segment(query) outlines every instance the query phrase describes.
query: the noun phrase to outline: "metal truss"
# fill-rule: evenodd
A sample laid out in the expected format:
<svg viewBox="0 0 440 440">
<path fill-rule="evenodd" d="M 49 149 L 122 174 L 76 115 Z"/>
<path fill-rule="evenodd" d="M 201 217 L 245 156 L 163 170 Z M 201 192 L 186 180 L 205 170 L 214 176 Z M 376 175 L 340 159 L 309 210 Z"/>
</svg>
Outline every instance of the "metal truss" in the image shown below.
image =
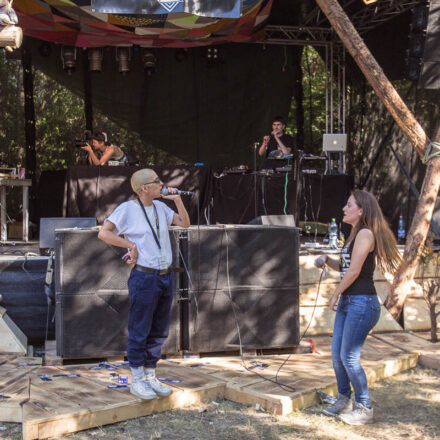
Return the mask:
<svg viewBox="0 0 440 440">
<path fill-rule="evenodd" d="M 265 27 L 266 36 L 263 43 L 291 45 L 329 45 L 334 38 L 334 32 L 331 28 L 325 27 L 288 26 L 281 26 L 269 25 Z"/>
<path fill-rule="evenodd" d="M 367 32 L 385 22 L 413 8 L 427 3 L 427 0 L 379 0 L 368 5 L 363 4 L 359 5 L 360 0 L 341 0 L 340 4 L 347 14 L 355 27 L 360 34 Z M 323 27 L 329 26 L 328 20 L 319 7 L 317 7 L 304 19 L 304 26 Z"/>
</svg>

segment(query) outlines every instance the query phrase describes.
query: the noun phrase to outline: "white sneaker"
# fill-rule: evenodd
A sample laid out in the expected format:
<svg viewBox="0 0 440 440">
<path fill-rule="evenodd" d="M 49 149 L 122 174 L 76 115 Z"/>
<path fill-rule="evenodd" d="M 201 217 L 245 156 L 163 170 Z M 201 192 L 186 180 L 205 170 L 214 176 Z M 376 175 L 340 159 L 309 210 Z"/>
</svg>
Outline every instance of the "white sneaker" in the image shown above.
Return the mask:
<svg viewBox="0 0 440 440">
<path fill-rule="evenodd" d="M 373 408 L 368 408 L 359 403 L 356 402 L 353 411 L 346 414 L 339 415 L 339 419 L 346 423 L 350 425 L 363 425 L 373 423 L 373 415 L 374 413 Z"/>
<path fill-rule="evenodd" d="M 353 409 L 353 405 L 351 399 L 338 393 L 338 396 L 336 402 L 332 405 L 326 408 L 321 411 L 325 414 L 329 416 L 335 417 L 338 415 L 345 414 L 351 412 Z"/>
<path fill-rule="evenodd" d="M 163 397 L 168 396 L 174 391 L 169 387 L 162 385 L 158 379 L 154 376 L 146 375 L 144 379 L 144 381 L 150 389 L 152 389 L 157 396 Z"/>
<path fill-rule="evenodd" d="M 144 400 L 149 400 L 153 399 L 157 397 L 157 395 L 149 384 L 145 381 L 141 379 L 136 379 L 138 380 L 133 379 L 132 382 L 130 389 L 130 392 L 134 395 Z"/>
</svg>

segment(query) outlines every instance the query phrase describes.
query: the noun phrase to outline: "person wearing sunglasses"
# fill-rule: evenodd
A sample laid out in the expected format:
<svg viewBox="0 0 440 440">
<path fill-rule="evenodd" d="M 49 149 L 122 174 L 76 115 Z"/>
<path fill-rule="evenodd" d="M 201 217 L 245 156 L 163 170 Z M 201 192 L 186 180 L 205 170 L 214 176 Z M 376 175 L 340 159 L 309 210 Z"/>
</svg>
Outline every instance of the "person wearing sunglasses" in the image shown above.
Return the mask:
<svg viewBox="0 0 440 440">
<path fill-rule="evenodd" d="M 167 337 L 173 297 L 173 278 L 171 269 L 172 257 L 168 226 L 172 224 L 186 228 L 190 226 L 189 216 L 180 196 L 175 188 L 168 188 L 168 195 L 160 194 L 164 184 L 152 169 L 143 169 L 134 173 L 131 178 L 131 185 L 137 199 L 127 201 L 119 205 L 106 220 L 97 236 L 106 243 L 129 249 L 123 260 L 133 266 L 128 281 L 130 304 L 128 323 L 127 357 L 132 371 L 131 393 L 142 399 L 152 399 L 158 396 L 168 396 L 172 392 L 171 388 L 162 385 L 155 376 L 155 368 L 161 356 L 161 348 Z M 174 200 L 177 212 L 171 209 L 157 198 Z"/>
</svg>

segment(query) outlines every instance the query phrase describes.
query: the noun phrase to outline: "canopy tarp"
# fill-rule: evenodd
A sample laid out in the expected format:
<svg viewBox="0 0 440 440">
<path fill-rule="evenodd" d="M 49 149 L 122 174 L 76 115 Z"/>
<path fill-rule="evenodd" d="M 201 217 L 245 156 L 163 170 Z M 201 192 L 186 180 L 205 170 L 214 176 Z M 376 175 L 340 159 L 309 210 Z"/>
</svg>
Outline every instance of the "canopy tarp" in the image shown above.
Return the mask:
<svg viewBox="0 0 440 440">
<path fill-rule="evenodd" d="M 264 37 L 262 29 L 270 13 L 273 0 L 243 0 L 242 16 L 238 19 L 205 17 L 187 13 L 149 14 L 112 14 L 92 12 L 91 1 L 47 0 L 15 0 L 13 5 L 19 18 L 20 25 L 24 30 L 25 35 L 47 41 L 86 48 L 107 46 L 128 45 L 171 47 L 187 47 L 229 42 L 250 42 L 260 40 Z"/>
</svg>

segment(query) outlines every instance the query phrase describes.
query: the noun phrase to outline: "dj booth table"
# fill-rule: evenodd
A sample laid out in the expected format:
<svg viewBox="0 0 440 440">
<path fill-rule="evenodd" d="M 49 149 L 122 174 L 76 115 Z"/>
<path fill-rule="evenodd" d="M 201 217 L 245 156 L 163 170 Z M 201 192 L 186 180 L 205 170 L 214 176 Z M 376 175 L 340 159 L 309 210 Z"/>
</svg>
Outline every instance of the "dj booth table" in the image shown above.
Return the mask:
<svg viewBox="0 0 440 440">
<path fill-rule="evenodd" d="M 346 202 L 354 185 L 354 177 L 349 175 L 333 175 L 311 174 L 299 172 L 300 180 L 296 181 L 294 173 L 279 173 L 269 174 L 257 173 L 257 210 L 255 210 L 254 183 L 255 174 L 226 174 L 214 180 L 213 213 L 213 223 L 236 224 L 245 224 L 257 216 L 291 214 L 298 220 L 329 223 L 334 216 L 339 224 L 342 220 L 342 209 Z"/>
<path fill-rule="evenodd" d="M 213 211 L 212 223 L 233 224 L 246 224 L 254 218 L 263 215 L 267 215 L 296 214 L 296 202 L 297 182 L 292 173 L 278 173 L 274 174 L 252 173 L 246 174 L 226 174 L 214 180 Z M 255 209 L 255 189 L 257 193 L 257 209 Z"/>
<path fill-rule="evenodd" d="M 211 223 L 234 224 L 246 224 L 256 216 L 269 215 L 293 214 L 297 220 L 329 222 L 333 216 L 338 222 L 342 220 L 342 209 L 354 184 L 353 176 L 339 175 L 307 174 L 306 170 L 298 172 L 226 174 L 214 179 L 209 166 L 195 166 L 177 165 L 175 166 L 151 166 L 166 184 L 188 190 L 197 191 L 200 199 L 200 209 L 197 213 L 197 197 L 184 196 L 185 204 L 189 212 L 192 224 L 205 223 L 204 212 L 213 200 Z M 44 217 L 96 217 L 100 225 L 117 205 L 134 196 L 130 184 L 130 177 L 139 167 L 104 167 L 76 166 L 62 171 L 46 171 L 41 174 L 37 189 L 37 219 Z M 255 207 L 255 177 L 257 194 L 257 211 Z"/>
</svg>

